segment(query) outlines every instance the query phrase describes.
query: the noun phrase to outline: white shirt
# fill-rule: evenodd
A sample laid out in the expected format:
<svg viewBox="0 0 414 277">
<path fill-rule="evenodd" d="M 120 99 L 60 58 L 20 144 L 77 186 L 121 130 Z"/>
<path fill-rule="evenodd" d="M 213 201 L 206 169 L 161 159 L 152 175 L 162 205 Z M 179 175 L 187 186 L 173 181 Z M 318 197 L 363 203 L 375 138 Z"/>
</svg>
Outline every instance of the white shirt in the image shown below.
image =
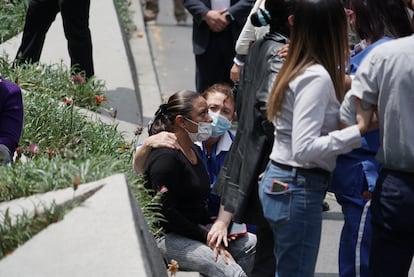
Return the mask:
<svg viewBox="0 0 414 277">
<path fill-rule="evenodd" d="M 316 64 L 305 69 L 303 73 L 290 82 L 285 94 L 280 115 L 272 121 L 275 127 L 275 139 L 270 159 L 282 164 L 305 168 L 321 168 L 331 172 L 334 169 L 337 156 L 350 151 L 361 146 L 361 137 L 359 129 L 356 125 L 338 131 L 339 119 L 339 109 L 340 105 L 336 97 L 335 90 L 329 74 L 323 66 Z"/>
<path fill-rule="evenodd" d="M 250 47 L 251 43 L 264 36 L 269 30 L 269 26 L 257 27 L 253 26 L 250 20 L 250 16 L 254 13 L 260 8 L 264 9 L 265 0 L 256 0 L 256 1 L 248 17 L 236 43 L 235 50 L 237 54 L 242 55 L 247 55 Z"/>
</svg>

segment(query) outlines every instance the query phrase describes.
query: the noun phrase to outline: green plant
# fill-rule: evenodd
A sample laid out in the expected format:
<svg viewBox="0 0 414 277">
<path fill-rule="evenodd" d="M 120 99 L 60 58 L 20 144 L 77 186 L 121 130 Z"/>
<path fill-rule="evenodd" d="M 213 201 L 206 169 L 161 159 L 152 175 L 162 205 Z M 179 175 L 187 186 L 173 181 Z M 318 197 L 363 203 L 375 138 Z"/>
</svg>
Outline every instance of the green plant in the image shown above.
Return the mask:
<svg viewBox="0 0 414 277">
<path fill-rule="evenodd" d="M 123 0 L 114 0 L 114 3 L 117 9 L 118 17 L 121 23 L 125 33 L 126 34 L 129 39 L 135 29 L 135 27 L 131 19 L 131 13 L 128 8 L 130 4 L 129 1 Z"/>
<path fill-rule="evenodd" d="M 46 209 L 41 213 L 37 212 L 32 216 L 25 213 L 16 217 L 10 216 L 8 209 L 3 215 L 3 221 L 0 225 L 0 237 L 2 238 L 0 241 L 0 259 L 9 254 L 18 247 L 45 228 L 45 227 L 62 219 L 68 208 L 67 207 L 63 207 L 53 204 L 50 208 Z"/>
<path fill-rule="evenodd" d="M 104 82 L 93 78 L 86 80 L 72 71 L 62 63 L 49 65 L 39 64 L 28 64 L 12 67 L 8 57 L 0 57 L 0 71 L 4 77 L 19 84 L 25 92 L 23 96 L 25 113 L 23 132 L 17 152 L 17 158 L 12 166 L 2 167 L 0 177 L 0 202 L 44 192 L 73 186 L 98 180 L 116 173 L 124 173 L 127 177 L 128 183 L 138 200 L 144 215 L 153 233 L 157 236 L 163 233 L 158 224 L 163 218 L 159 211 L 158 197 L 152 197 L 150 192 L 143 187 L 144 179 L 133 172 L 132 163 L 135 141 L 126 142 L 114 127 L 101 122 L 92 122 L 83 115 L 76 112 L 78 106 L 97 111 L 104 109 L 106 99 L 103 95 Z M 0 223 L 0 256 L 8 253 L 29 238 L 36 232 L 60 218 L 59 208 L 44 212 L 54 220 L 39 220 L 45 223 L 42 228 L 37 227 L 39 218 L 22 215 L 13 224 L 8 214 L 4 215 L 5 220 Z M 15 11 L 7 11 L 7 17 L 9 17 L 19 13 L 23 16 L 19 23 L 15 22 L 9 33 L 14 35 L 20 32 L 23 25 L 24 15 L 28 0 L 14 1 L 0 0 L 0 17 L 7 6 Z M 127 34 L 131 33 L 133 28 L 129 15 L 128 2 L 124 0 L 115 0 Z M 10 22 L 11 18 L 5 18 L 0 27 L 0 34 L 4 34 L 1 28 Z"/>
<path fill-rule="evenodd" d="M 14 36 L 23 30 L 24 22 L 29 0 L 0 0 L 0 43 L 2 43 Z"/>
<path fill-rule="evenodd" d="M 159 227 L 161 222 L 165 221 L 164 217 L 161 213 L 161 209 L 160 198 L 162 194 L 158 193 L 154 195 L 154 191 L 145 188 L 145 182 L 144 176 L 140 175 L 136 179 L 128 181 L 131 190 L 141 205 L 141 209 L 144 216 L 148 224 L 151 231 L 155 237 L 159 237 L 163 235 L 163 229 Z"/>
</svg>

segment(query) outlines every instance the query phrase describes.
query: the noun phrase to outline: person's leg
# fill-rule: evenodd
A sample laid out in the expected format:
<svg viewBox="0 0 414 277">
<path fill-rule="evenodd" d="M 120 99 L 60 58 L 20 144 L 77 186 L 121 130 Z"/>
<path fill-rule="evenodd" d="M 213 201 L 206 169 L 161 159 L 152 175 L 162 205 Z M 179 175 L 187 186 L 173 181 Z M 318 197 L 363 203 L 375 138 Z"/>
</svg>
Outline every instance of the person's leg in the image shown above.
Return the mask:
<svg viewBox="0 0 414 277">
<path fill-rule="evenodd" d="M 10 163 L 12 160 L 11 154 L 9 148 L 3 144 L 0 144 L 0 165 L 2 165 Z"/>
<path fill-rule="evenodd" d="M 183 4 L 183 0 L 173 0 L 174 8 L 174 15 L 177 22 L 178 23 L 182 22 L 186 22 L 187 18 L 187 16 L 185 8 Z"/>
<path fill-rule="evenodd" d="M 233 63 L 234 53 L 234 47 L 233 36 L 230 29 L 219 33 L 210 32 L 210 37 L 209 44 L 206 50 L 206 52 L 201 55 L 196 55 L 196 86 L 197 92 L 201 93 L 210 86 L 217 83 L 226 83 L 230 85 L 233 84 L 230 78 L 230 70 Z"/>
<path fill-rule="evenodd" d="M 372 242 L 370 256 L 370 273 L 372 277 L 386 277 L 390 276 L 397 277 L 404 277 L 408 276 L 408 272 L 412 261 L 414 248 L 414 174 L 391 171 L 383 169 L 380 174 L 373 194 L 371 207 L 372 223 Z"/>
<path fill-rule="evenodd" d="M 339 274 L 341 277 L 364 276 L 368 276 L 368 261 L 370 248 L 371 234 L 370 212 L 368 207 L 365 208 L 366 202 L 360 197 L 359 199 L 354 196 L 346 196 L 336 195 L 337 201 L 341 205 L 344 218 L 344 224 L 341 232 L 339 248 Z"/>
<path fill-rule="evenodd" d="M 159 12 L 159 0 L 146 0 L 145 2 L 144 17 L 144 21 L 149 21 L 156 20 L 157 17 Z"/>
<path fill-rule="evenodd" d="M 30 62 L 34 63 L 39 61 L 44 43 L 46 34 L 55 18 L 59 10 L 57 1 L 53 0 L 31 0 L 27 11 L 23 33 L 22 40 L 17 52 L 16 59 L 17 64 L 26 62 Z"/>
<path fill-rule="evenodd" d="M 251 276 L 251 272 L 253 267 L 256 251 L 256 246 L 257 240 L 256 235 L 249 233 L 245 234 L 238 237 L 233 241 L 230 240 L 228 250 L 236 261 L 241 267 L 248 276 Z"/>
<path fill-rule="evenodd" d="M 253 277 L 274 277 L 276 269 L 276 261 L 275 257 L 273 253 L 273 234 L 268 222 L 263 222 L 263 224 L 257 225 L 256 230 L 257 241 L 256 248 L 256 253 L 253 266 L 252 273 L 248 276 Z M 265 219 L 262 220 L 265 221 Z"/>
<path fill-rule="evenodd" d="M 89 27 L 89 18 L 90 0 L 60 0 L 60 9 L 63 21 L 63 25 L 66 38 L 68 42 L 68 49 L 71 60 L 71 67 L 75 66 L 80 71 L 84 71 L 86 77 L 90 77 L 94 75 L 94 70 L 92 54 L 92 44 L 91 35 Z"/>
<path fill-rule="evenodd" d="M 206 244 L 172 233 L 168 233 L 162 238 L 158 240 L 158 246 L 162 254 L 168 263 L 172 259 L 177 260 L 180 270 L 185 271 L 195 271 L 200 273 L 204 276 L 213 277 L 225 277 L 229 276 L 244 277 L 248 276 L 236 262 L 229 262 L 226 264 L 220 255 L 215 263 L 213 257 L 213 251 Z"/>
<path fill-rule="evenodd" d="M 276 276 L 285 277 L 285 276 L 294 277 L 313 277 L 318 253 L 321 233 L 322 217 L 322 213 L 321 206 L 328 183 L 328 179 L 312 174 L 300 175 L 296 175 L 294 171 L 284 171 L 271 164 L 260 184 L 260 195 L 262 202 L 265 217 L 268 219 L 274 235 L 275 245 L 274 250 L 277 261 Z M 280 192 L 272 192 L 273 179 L 288 183 L 290 189 Z"/>
</svg>

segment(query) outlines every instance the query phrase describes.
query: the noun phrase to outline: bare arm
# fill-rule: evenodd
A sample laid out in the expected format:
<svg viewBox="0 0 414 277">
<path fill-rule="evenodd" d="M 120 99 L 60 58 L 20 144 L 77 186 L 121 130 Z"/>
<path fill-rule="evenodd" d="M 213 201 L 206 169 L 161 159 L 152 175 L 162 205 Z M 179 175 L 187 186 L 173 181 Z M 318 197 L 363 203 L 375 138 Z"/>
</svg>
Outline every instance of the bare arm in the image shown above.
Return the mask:
<svg viewBox="0 0 414 277">
<path fill-rule="evenodd" d="M 144 171 L 145 164 L 152 149 L 155 148 L 165 147 L 172 148 L 179 148 L 179 146 L 175 134 L 170 132 L 160 132 L 160 133 L 150 136 L 146 138 L 143 144 L 137 147 L 134 155 L 133 164 L 134 170 L 139 174 L 143 173 Z"/>
</svg>

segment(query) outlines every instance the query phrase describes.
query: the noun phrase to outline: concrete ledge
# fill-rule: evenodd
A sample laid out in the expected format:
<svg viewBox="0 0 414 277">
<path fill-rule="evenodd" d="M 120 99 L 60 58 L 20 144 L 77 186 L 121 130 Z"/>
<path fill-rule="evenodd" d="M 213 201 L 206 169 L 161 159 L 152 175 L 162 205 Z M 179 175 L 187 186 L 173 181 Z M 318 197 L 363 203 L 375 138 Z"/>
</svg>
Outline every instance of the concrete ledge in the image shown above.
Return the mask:
<svg viewBox="0 0 414 277">
<path fill-rule="evenodd" d="M 17 277 L 25 276 L 38 277 L 58 276 L 62 277 L 87 276 L 111 277 L 116 276 L 155 276 L 166 277 L 167 274 L 159 252 L 150 248 L 155 245 L 155 241 L 146 226 L 145 221 L 141 223 L 139 218 L 143 219 L 142 215 L 134 197 L 131 197 L 124 175 L 118 174 L 99 181 L 83 185 L 81 187 L 95 188 L 102 186 L 96 193 L 66 215 L 62 221 L 51 225 L 20 247 L 14 252 L 0 261 L 0 276 Z M 53 195 L 63 195 L 62 199 L 73 196 L 69 188 L 61 191 L 52 192 L 42 195 L 32 196 L 36 199 L 48 201 L 55 199 Z M 3 208 L 9 205 L 21 208 L 23 202 L 27 201 L 29 208 L 32 204 L 32 200 L 22 199 L 2 204 Z"/>
</svg>

